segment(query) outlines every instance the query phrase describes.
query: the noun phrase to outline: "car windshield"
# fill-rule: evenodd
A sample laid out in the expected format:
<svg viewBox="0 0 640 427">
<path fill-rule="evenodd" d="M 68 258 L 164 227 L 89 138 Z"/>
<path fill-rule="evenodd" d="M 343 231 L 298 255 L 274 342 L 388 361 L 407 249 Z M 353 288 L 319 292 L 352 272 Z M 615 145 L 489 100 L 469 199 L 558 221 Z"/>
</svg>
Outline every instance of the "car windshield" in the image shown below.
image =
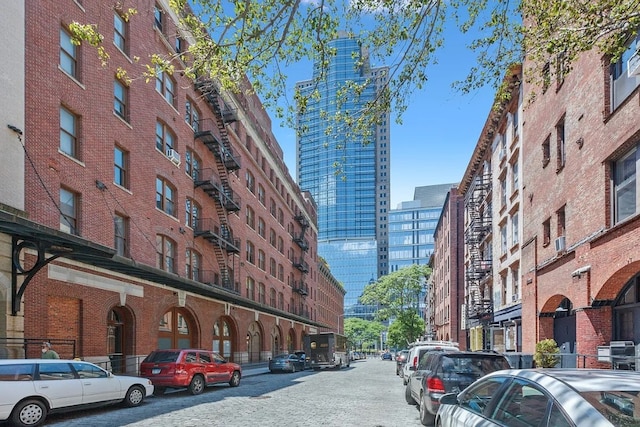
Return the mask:
<svg viewBox="0 0 640 427">
<path fill-rule="evenodd" d="M 180 351 L 157 351 L 150 354 L 145 358 L 144 362 L 159 363 L 165 363 L 176 362 L 180 354 Z"/>
<path fill-rule="evenodd" d="M 581 396 L 586 400 L 616 426 L 633 426 L 640 425 L 640 414 L 636 409 L 636 405 L 640 411 L 640 384 L 637 390 L 631 391 L 598 391 L 580 392 Z"/>
</svg>

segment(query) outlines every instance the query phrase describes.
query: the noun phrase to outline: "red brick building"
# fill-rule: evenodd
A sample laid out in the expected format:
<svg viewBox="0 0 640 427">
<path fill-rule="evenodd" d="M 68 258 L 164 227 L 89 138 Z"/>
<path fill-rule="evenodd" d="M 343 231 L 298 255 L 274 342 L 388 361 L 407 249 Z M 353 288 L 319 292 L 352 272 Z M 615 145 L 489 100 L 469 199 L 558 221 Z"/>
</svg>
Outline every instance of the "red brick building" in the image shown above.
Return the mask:
<svg viewBox="0 0 640 427">
<path fill-rule="evenodd" d="M 628 59 L 637 53 L 637 41 L 632 40 L 624 57 L 614 65 L 595 51 L 582 55 L 569 74 L 564 77 L 554 75 L 557 63 L 549 65 L 543 88 L 524 83 L 524 96 L 536 92 L 535 100 L 525 108 L 523 130 L 524 222 L 522 244 L 522 284 L 523 351 L 532 352 L 538 340 L 553 338 L 562 346 L 564 352 L 587 355 L 586 366 L 596 365 L 597 346 L 607 345 L 612 341 L 629 341 L 640 344 L 640 245 L 640 225 L 637 176 L 640 135 L 640 102 L 638 69 L 626 69 L 636 63 Z"/>
<path fill-rule="evenodd" d="M 208 347 L 237 362 L 261 361 L 280 351 L 301 349 L 304 334 L 339 325 L 318 314 L 318 307 L 342 313 L 342 300 L 337 297 L 328 271 L 319 274 L 315 204 L 293 181 L 284 163 L 281 149 L 271 132 L 271 122 L 257 97 L 220 92 L 212 81 L 191 82 L 178 73 L 163 73 L 146 84 L 142 76 L 128 83 L 118 78 L 118 67 L 126 69 L 131 77 L 141 76 L 145 60 L 157 52 L 175 57 L 185 50 L 189 35 L 178 33 L 166 1 L 143 1 L 136 4 L 137 14 L 128 21 L 110 4 L 65 0 L 54 2 L 25 2 L 25 113 L 21 139 L 24 143 L 24 209 L 14 203 L 0 205 L 0 228 L 3 257 L 3 291 L 8 321 L 0 325 L 0 336 L 53 341 L 62 357 L 78 356 L 95 361 L 143 356 L 156 347 Z M 94 47 L 72 44 L 67 27 L 73 21 L 96 24 L 105 37 L 103 45 L 110 57 L 103 67 Z M 20 358 L 21 348 L 8 344 L 4 351 Z M 0 184 L 0 195 L 10 191 L 6 182 Z"/>
<path fill-rule="evenodd" d="M 427 304 L 429 315 L 426 320 L 427 334 L 431 333 L 431 338 L 439 340 L 448 340 L 458 342 L 461 350 L 467 349 L 467 337 L 466 332 L 462 327 L 461 322 L 464 317 L 461 310 L 464 305 L 464 277 L 463 270 L 457 267 L 463 263 L 464 251 L 463 229 L 464 221 L 464 200 L 458 193 L 457 187 L 452 187 L 447 196 L 434 234 L 434 252 L 431 258 L 432 275 L 430 279 L 430 291 L 426 295 L 432 299 Z"/>
</svg>

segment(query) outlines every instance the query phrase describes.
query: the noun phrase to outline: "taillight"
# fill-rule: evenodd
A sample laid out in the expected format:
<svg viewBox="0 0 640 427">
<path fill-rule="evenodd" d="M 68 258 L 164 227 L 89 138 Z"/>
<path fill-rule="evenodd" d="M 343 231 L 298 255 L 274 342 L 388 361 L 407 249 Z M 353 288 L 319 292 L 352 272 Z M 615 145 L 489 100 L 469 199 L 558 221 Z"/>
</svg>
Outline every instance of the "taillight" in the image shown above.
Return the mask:
<svg viewBox="0 0 640 427">
<path fill-rule="evenodd" d="M 443 383 L 441 379 L 437 377 L 429 377 L 427 380 L 427 386 L 428 392 L 439 393 L 445 393 L 445 388 Z"/>
<path fill-rule="evenodd" d="M 416 356 L 414 356 L 412 365 L 414 366 L 412 367 L 416 367 L 417 365 L 418 357 Z"/>
</svg>

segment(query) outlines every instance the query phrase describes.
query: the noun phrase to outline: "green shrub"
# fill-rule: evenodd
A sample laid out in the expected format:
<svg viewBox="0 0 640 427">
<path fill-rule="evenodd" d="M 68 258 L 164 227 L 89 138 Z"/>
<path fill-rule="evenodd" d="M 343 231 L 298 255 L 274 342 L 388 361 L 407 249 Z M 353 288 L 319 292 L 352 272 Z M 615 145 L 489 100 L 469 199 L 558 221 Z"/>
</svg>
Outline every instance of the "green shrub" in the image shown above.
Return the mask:
<svg viewBox="0 0 640 427">
<path fill-rule="evenodd" d="M 560 350 L 555 340 L 553 339 L 546 339 L 541 341 L 536 344 L 536 350 L 534 356 L 535 366 L 539 368 L 552 368 L 556 366 L 559 362 L 560 358 L 558 354 Z"/>
</svg>

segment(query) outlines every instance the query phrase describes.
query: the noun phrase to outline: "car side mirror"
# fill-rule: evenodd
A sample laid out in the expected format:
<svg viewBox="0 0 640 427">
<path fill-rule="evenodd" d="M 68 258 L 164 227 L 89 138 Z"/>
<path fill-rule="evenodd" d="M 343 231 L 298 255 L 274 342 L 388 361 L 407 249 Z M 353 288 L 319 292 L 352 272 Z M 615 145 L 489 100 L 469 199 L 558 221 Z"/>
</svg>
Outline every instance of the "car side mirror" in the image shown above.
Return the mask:
<svg viewBox="0 0 640 427">
<path fill-rule="evenodd" d="M 449 393 L 442 395 L 439 399 L 440 404 L 451 405 L 457 405 L 458 403 L 458 399 L 457 394 L 453 393 Z"/>
</svg>

